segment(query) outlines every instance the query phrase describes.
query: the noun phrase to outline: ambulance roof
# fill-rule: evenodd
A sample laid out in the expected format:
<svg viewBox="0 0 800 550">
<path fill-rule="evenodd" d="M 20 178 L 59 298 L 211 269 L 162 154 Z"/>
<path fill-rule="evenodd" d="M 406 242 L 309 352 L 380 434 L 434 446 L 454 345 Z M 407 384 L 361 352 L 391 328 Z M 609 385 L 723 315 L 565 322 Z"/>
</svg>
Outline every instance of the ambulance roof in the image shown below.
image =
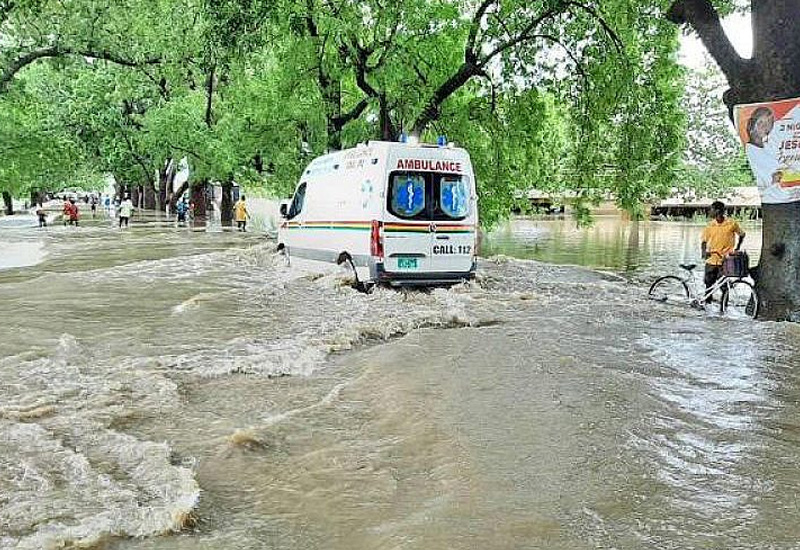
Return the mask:
<svg viewBox="0 0 800 550">
<path fill-rule="evenodd" d="M 391 152 L 396 154 L 404 152 L 412 154 L 417 151 L 424 151 L 429 154 L 433 150 L 447 151 L 451 155 L 467 157 L 467 153 L 463 148 L 420 143 L 414 144 L 399 142 L 377 141 L 370 141 L 366 143 L 360 143 L 355 147 L 329 153 L 313 159 L 309 164 L 302 175 L 307 176 L 313 174 L 319 175 L 323 173 L 344 168 L 349 164 L 364 159 L 370 159 L 371 163 L 375 159 L 387 158 Z"/>
</svg>

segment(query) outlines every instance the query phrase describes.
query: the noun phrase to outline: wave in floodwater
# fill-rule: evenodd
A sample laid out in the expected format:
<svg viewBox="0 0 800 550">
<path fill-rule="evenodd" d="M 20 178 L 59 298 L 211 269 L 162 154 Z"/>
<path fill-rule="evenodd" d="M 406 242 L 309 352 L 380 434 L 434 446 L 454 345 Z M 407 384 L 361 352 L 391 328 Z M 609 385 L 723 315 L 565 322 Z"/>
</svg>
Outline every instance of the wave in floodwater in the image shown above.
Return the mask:
<svg viewBox="0 0 800 550">
<path fill-rule="evenodd" d="M 280 384 L 270 376 L 310 376 L 326 374 L 333 356 L 365 344 L 385 342 L 422 328 L 456 328 L 520 322 L 522 316 L 540 313 L 533 306 L 546 308 L 548 342 L 537 341 L 537 320 L 523 319 L 530 339 L 518 344 L 554 349 L 526 372 L 567 365 L 573 358 L 610 361 L 607 370 L 640 368 L 628 353 L 659 367 L 645 377 L 653 399 L 667 411 L 653 420 L 653 429 L 643 434 L 632 429 L 630 445 L 657 465 L 656 479 L 692 505 L 710 498 L 709 511 L 717 499 L 728 499 L 742 521 L 752 513 L 735 488 L 752 481 L 738 470 L 739 461 L 759 440 L 738 440 L 732 435 L 762 423 L 770 384 L 759 367 L 763 360 L 756 351 L 741 353 L 735 366 L 725 359 L 730 339 L 717 336 L 731 331 L 746 342 L 736 349 L 757 349 L 748 324 L 708 319 L 690 310 L 671 309 L 644 300 L 645 289 L 622 281 L 614 275 L 498 257 L 482 261 L 478 281 L 445 289 L 402 291 L 380 288 L 368 295 L 353 290 L 347 269 L 293 260 L 290 266 L 270 242 L 245 248 L 204 251 L 191 255 L 140 259 L 117 265 L 88 264 L 68 273 L 47 273 L 46 285 L 37 283 L 36 304 L 19 310 L 19 327 L 36 324 L 50 303 L 66 304 L 85 312 L 60 325 L 57 318 L 50 325 L 69 327 L 55 345 L 21 347 L 0 362 L 0 547 L 18 549 L 99 545 L 108 537 L 143 537 L 178 531 L 189 522 L 201 496 L 193 461 L 178 460 L 168 444 L 129 434 L 128 426 L 185 412 L 182 388 L 222 377 L 252 376 L 267 384 Z M 222 432 L 227 448 L 266 449 L 271 443 L 263 432 L 309 416 L 321 415 L 357 385 L 354 379 L 331 378 L 334 382 L 319 391 L 257 415 L 251 427 Z M 6 283 L 0 291 L 18 292 L 17 300 L 28 299 L 33 282 Z M 567 344 L 551 341 L 577 327 L 585 330 Z M 689 474 L 714 477 L 694 493 Z M 613 334 L 585 329 L 594 323 L 614 328 Z M 662 332 L 641 328 L 656 315 Z M 699 327 L 697 334 L 681 332 L 688 325 Z M 485 387 L 492 393 L 503 381 Z M 510 405 L 491 402 L 493 408 Z M 710 353 L 720 360 L 705 360 Z"/>
<path fill-rule="evenodd" d="M 93 546 L 112 536 L 147 536 L 179 531 L 187 521 L 199 497 L 199 488 L 189 467 L 171 464 L 170 449 L 166 444 L 140 440 L 114 430 L 114 419 L 137 410 L 160 411 L 167 415 L 177 401 L 175 384 L 157 373 L 138 366 L 135 361 L 113 364 L 103 364 L 70 335 L 63 335 L 54 355 L 49 357 L 7 357 L 0 360 L 0 377 L 3 381 L 3 393 L 0 408 L 0 504 L 0 548 L 32 549 Z"/>
<path fill-rule="evenodd" d="M 276 307 L 285 314 L 282 327 L 270 327 L 270 336 L 247 335 L 228 340 L 221 346 L 189 352 L 167 359 L 166 367 L 199 376 L 217 376 L 232 373 L 258 374 L 267 376 L 288 375 L 308 376 L 323 366 L 329 354 L 344 351 L 368 342 L 378 342 L 401 336 L 421 327 L 452 328 L 478 325 L 489 321 L 474 310 L 469 290 L 439 289 L 429 292 L 414 292 L 406 293 L 380 288 L 367 296 L 349 287 L 348 279 L 339 274 L 302 279 L 277 290 L 271 286 L 253 294 L 246 303 L 240 305 L 240 315 L 250 318 L 277 316 Z M 200 308 L 207 296 L 197 295 L 178 305 L 176 312 L 183 312 L 192 307 Z"/>
<path fill-rule="evenodd" d="M 165 347 L 180 352 L 155 356 L 134 353 L 141 345 L 107 343 L 92 349 L 72 334 L 63 334 L 52 352 L 41 350 L 0 358 L 0 378 L 3 382 L 0 412 L 0 522 L 4 527 L 0 547 L 17 549 L 96 545 L 109 537 L 140 537 L 178 531 L 188 520 L 201 495 L 191 464 L 174 463 L 169 445 L 139 439 L 117 430 L 131 417 L 176 414 L 181 401 L 176 375 L 184 380 L 237 373 L 262 376 L 309 375 L 324 366 L 328 356 L 371 341 L 384 341 L 423 327 L 459 327 L 479 324 L 483 319 L 473 310 L 469 287 L 407 293 L 380 288 L 368 296 L 351 289 L 348 274 L 336 266 L 321 269 L 294 262 L 291 267 L 268 245 L 245 250 L 218 251 L 184 258 L 169 258 L 69 273 L 70 284 L 80 285 L 85 300 L 93 299 L 91 289 L 112 288 L 116 300 L 127 285 L 133 289 L 153 280 L 162 285 L 179 285 L 203 278 L 217 282 L 217 290 L 198 292 L 167 307 L 165 319 L 181 322 L 212 307 L 234 308 L 250 323 L 231 339 L 214 339 L 185 351 L 180 340 L 167 340 Z M 273 424 L 324 405 L 336 397 L 341 387 L 336 387 L 317 404 L 275 414 L 264 422 Z M 254 445 L 245 434 L 233 434 L 232 444 Z M 50 281 L 65 276 L 50 274 Z"/>
</svg>

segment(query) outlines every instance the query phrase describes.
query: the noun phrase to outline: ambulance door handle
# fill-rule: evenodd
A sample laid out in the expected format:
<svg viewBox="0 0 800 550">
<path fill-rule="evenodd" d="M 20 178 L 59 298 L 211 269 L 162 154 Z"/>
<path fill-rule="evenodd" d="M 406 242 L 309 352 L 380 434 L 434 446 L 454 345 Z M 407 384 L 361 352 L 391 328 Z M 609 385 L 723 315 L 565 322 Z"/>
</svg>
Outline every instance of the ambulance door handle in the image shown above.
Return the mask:
<svg viewBox="0 0 800 550">
<path fill-rule="evenodd" d="M 447 235 L 437 235 L 436 238 L 438 240 L 449 240 L 450 237 Z"/>
</svg>

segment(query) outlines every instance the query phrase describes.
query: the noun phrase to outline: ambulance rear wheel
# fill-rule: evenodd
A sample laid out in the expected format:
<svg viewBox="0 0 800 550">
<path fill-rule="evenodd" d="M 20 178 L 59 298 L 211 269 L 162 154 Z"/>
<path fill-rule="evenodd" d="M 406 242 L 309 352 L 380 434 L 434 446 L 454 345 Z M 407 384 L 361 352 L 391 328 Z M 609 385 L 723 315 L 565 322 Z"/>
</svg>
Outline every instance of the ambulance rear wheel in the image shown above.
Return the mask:
<svg viewBox="0 0 800 550">
<path fill-rule="evenodd" d="M 360 292 L 366 293 L 370 293 L 373 285 L 370 283 L 363 282 L 359 280 L 358 273 L 355 265 L 350 254 L 347 252 L 341 252 L 335 262 L 339 265 L 345 264 L 350 266 L 354 280 L 353 287 Z"/>
</svg>

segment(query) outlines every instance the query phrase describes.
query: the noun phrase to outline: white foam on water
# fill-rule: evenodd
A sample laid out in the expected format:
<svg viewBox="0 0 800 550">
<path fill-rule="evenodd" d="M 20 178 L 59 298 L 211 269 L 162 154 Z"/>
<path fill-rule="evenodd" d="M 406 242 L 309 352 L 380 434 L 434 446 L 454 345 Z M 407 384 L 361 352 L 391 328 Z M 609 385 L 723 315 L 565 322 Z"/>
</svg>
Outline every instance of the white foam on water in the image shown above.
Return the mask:
<svg viewBox="0 0 800 550">
<path fill-rule="evenodd" d="M 0 541 L 1 548 L 34 549 L 95 545 L 112 536 L 148 536 L 179 530 L 197 503 L 199 488 L 190 469 L 170 463 L 170 448 L 166 444 L 141 440 L 114 430 L 114 421 L 138 410 L 167 412 L 178 400 L 176 385 L 155 372 L 133 362 L 124 362 L 117 365 L 100 363 L 70 335 L 63 335 L 52 356 L 36 358 L 7 357 L 0 360 L 0 404 L 0 525 L 5 526 Z"/>
<path fill-rule="evenodd" d="M 171 310 L 171 315 L 179 315 L 188 310 L 203 306 L 203 302 L 210 301 L 218 297 L 221 293 L 211 293 L 203 292 L 194 295 L 175 306 Z"/>
<path fill-rule="evenodd" d="M 72 429 L 52 431 L 41 425 L 4 422 L 0 423 L 0 440 L 3 444 L 3 453 L 17 458 L 9 464 L 2 460 L 2 483 L 7 500 L 0 516 L 12 535 L 2 540 L 2 547 L 23 549 L 58 548 L 66 546 L 91 546 L 110 536 L 141 536 L 161 534 L 179 530 L 198 501 L 199 489 L 190 470 L 169 464 L 169 450 L 166 445 L 142 441 L 95 426 L 70 421 Z"/>
<path fill-rule="evenodd" d="M 226 287 L 232 289 L 251 289 L 256 285 L 279 285 L 305 277 L 318 277 L 330 272 L 341 272 L 342 268 L 335 265 L 316 262 L 306 262 L 293 259 L 289 263 L 282 253 L 276 251 L 274 243 L 269 242 L 242 249 L 220 250 L 201 254 L 172 257 L 154 260 L 143 260 L 120 265 L 89 270 L 74 274 L 77 279 L 89 282 L 114 283 L 128 283 L 132 281 L 144 283 L 188 283 L 202 279 L 223 280 Z"/>
<path fill-rule="evenodd" d="M 380 288 L 368 295 L 356 291 L 345 284 L 347 276 L 340 273 L 311 277 L 283 289 L 285 295 L 275 298 L 273 288 L 249 302 L 255 316 L 260 314 L 260 308 L 282 308 L 290 301 L 300 316 L 277 328 L 278 337 L 270 338 L 237 337 L 220 346 L 179 355 L 169 362 L 172 367 L 198 376 L 217 376 L 233 373 L 257 374 L 265 376 L 288 375 L 308 376 L 322 366 L 330 353 L 347 350 L 370 341 L 383 341 L 407 334 L 416 329 L 430 327 L 459 327 L 477 325 L 481 320 L 470 293 L 454 289 L 438 289 L 428 293 L 414 292 L 406 293 Z"/>
</svg>

